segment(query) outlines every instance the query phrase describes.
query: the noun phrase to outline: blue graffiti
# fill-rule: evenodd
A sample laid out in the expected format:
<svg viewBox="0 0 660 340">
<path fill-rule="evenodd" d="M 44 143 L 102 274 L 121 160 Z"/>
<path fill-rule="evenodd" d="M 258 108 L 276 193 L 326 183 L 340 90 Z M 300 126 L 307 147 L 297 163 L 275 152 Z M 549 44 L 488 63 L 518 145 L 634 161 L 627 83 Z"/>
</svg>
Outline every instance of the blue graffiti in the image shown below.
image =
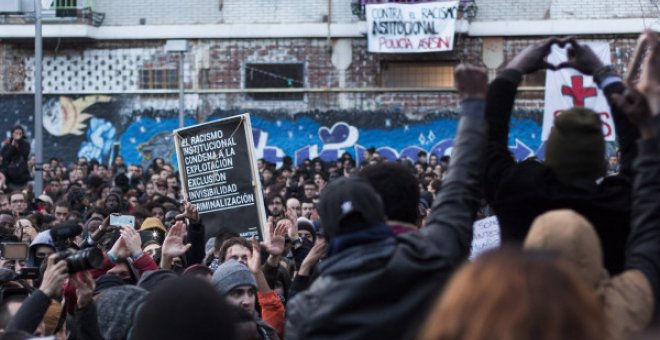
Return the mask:
<svg viewBox="0 0 660 340">
<path fill-rule="evenodd" d="M 359 165 L 363 160 L 363 153 L 369 147 L 375 147 L 382 157 L 392 160 L 406 158 L 414 162 L 419 152 L 423 151 L 440 157 L 451 154 L 458 120 L 449 118 L 442 118 L 429 122 L 412 123 L 396 126 L 389 124 L 382 128 L 359 128 L 347 122 L 336 122 L 331 126 L 323 126 L 316 120 L 308 116 L 273 121 L 254 115 L 251 118 L 254 144 L 256 157 L 281 165 L 285 155 L 293 156 L 295 164 L 301 164 L 304 160 L 318 157 L 326 161 L 334 161 L 346 152 L 352 154 Z M 178 119 L 161 119 L 141 118 L 131 123 L 120 139 L 122 147 L 121 153 L 127 162 L 147 166 L 156 157 L 168 158 L 176 165 L 176 156 L 173 142 L 170 137 L 171 132 L 178 127 Z M 541 125 L 530 119 L 512 119 L 510 128 L 509 147 L 516 159 L 521 160 L 542 154 L 543 150 L 540 140 Z M 193 119 L 187 119 L 186 126 L 197 124 Z"/>
<path fill-rule="evenodd" d="M 108 120 L 97 118 L 91 118 L 89 122 L 89 127 L 86 133 L 87 140 L 83 141 L 77 155 L 79 157 L 85 157 L 90 160 L 95 159 L 102 163 L 106 162 L 109 158 L 112 150 L 112 145 L 114 144 L 117 132 L 116 128 Z"/>
<path fill-rule="evenodd" d="M 124 159 L 127 164 L 139 164 L 145 167 L 151 164 L 154 159 L 158 157 L 168 160 L 176 166 L 176 155 L 174 146 L 174 142 L 171 136 L 172 131 L 178 128 L 178 119 L 163 119 L 139 118 L 131 123 L 120 137 L 121 153 Z M 187 117 L 185 121 L 186 126 L 195 125 L 197 122 Z"/>
<path fill-rule="evenodd" d="M 360 129 L 345 122 L 337 122 L 331 127 L 321 126 L 315 121 L 306 117 L 293 121 L 278 121 L 274 123 L 258 118 L 253 118 L 253 133 L 257 150 L 256 155 L 268 161 L 280 165 L 284 155 L 293 155 L 296 164 L 300 164 L 306 159 L 318 157 L 325 161 L 332 161 L 340 157 L 345 152 L 351 153 L 359 165 L 362 161 L 364 152 L 368 147 L 375 146 L 377 151 L 382 157 L 392 160 L 406 158 L 414 162 L 419 152 L 424 151 L 440 157 L 451 154 L 454 137 L 458 121 L 454 119 L 439 119 L 430 123 L 408 124 L 397 128 L 381 129 Z M 531 119 L 512 119 L 509 148 L 517 160 L 522 160 L 536 155 L 534 150 L 540 147 L 540 125 Z M 277 131 L 272 136 L 266 130 Z"/>
</svg>

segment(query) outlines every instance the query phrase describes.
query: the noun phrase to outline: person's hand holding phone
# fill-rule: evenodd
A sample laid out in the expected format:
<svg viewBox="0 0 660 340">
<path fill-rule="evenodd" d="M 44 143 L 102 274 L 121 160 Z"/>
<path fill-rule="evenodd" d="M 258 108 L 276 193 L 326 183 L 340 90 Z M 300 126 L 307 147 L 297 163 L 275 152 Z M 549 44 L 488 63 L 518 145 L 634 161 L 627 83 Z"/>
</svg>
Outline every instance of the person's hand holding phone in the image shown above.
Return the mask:
<svg viewBox="0 0 660 340">
<path fill-rule="evenodd" d="M 134 258 L 138 256 L 142 253 L 141 244 L 141 239 L 138 232 L 132 226 L 128 225 L 123 225 L 120 230 L 121 238 L 124 238 L 126 247 L 130 256 Z"/>
</svg>

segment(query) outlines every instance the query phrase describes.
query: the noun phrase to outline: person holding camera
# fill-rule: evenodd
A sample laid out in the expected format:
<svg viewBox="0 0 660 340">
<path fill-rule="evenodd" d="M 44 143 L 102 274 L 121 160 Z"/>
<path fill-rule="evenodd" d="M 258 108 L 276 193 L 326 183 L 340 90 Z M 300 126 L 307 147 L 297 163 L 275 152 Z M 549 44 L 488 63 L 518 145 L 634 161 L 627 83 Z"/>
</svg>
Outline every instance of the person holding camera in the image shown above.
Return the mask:
<svg viewBox="0 0 660 340">
<path fill-rule="evenodd" d="M 61 300 L 62 291 L 65 281 L 69 276 L 69 271 L 66 261 L 60 260 L 59 254 L 55 253 L 48 256 L 46 267 L 39 288 L 33 291 L 31 295 L 25 300 L 8 325 L 6 331 L 23 331 L 32 334 L 37 330 L 52 302 Z"/>
<path fill-rule="evenodd" d="M 9 191 L 14 191 L 21 190 L 31 179 L 27 163 L 28 158 L 30 151 L 30 144 L 24 139 L 25 131 L 22 126 L 16 125 L 11 131 L 11 136 L 8 140 L 4 141 L 0 154 L 2 155 L 2 161 L 0 167 L 6 178 L 6 184 Z"/>
</svg>

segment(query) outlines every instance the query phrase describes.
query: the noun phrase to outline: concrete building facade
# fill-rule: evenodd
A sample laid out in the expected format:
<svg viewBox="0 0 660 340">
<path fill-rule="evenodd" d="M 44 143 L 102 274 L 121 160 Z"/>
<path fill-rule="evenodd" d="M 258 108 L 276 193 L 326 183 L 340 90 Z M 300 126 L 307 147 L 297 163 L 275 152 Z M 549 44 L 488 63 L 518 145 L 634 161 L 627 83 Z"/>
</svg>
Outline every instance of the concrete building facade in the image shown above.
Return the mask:
<svg viewBox="0 0 660 340">
<path fill-rule="evenodd" d="M 174 148 L 170 135 L 177 126 L 179 55 L 165 51 L 167 39 L 186 39 L 189 47 L 184 56 L 185 111 L 187 125 L 246 112 L 252 113 L 257 155 L 277 164 L 285 154 L 294 157 L 297 162 L 317 156 L 330 161 L 346 151 L 359 158 L 361 148 L 375 146 L 388 158 L 408 157 L 414 160 L 420 149 L 440 155 L 450 153 L 459 103 L 453 87 L 453 67 L 463 61 L 488 67 L 493 74 L 523 48 L 541 38 L 552 35 L 573 35 L 582 40 L 609 41 L 613 64 L 623 73 L 638 35 L 644 28 L 660 26 L 658 0 L 587 1 L 547 0 L 503 0 L 461 1 L 453 51 L 411 54 L 380 54 L 367 52 L 366 24 L 362 15 L 365 3 L 386 1 L 350 0 L 201 0 L 179 1 L 77 0 L 73 17 L 58 17 L 56 0 L 44 12 L 44 93 L 46 156 L 58 156 L 70 161 L 81 155 L 106 162 L 119 153 L 130 163 L 149 164 L 156 156 L 172 160 Z M 8 131 L 14 124 L 26 125 L 29 135 L 33 125 L 34 56 L 32 18 L 28 13 L 0 14 L 0 131 Z M 528 76 L 519 94 L 512 123 L 510 145 L 517 158 L 524 158 L 542 152 L 540 137 L 543 102 L 544 73 Z"/>
</svg>

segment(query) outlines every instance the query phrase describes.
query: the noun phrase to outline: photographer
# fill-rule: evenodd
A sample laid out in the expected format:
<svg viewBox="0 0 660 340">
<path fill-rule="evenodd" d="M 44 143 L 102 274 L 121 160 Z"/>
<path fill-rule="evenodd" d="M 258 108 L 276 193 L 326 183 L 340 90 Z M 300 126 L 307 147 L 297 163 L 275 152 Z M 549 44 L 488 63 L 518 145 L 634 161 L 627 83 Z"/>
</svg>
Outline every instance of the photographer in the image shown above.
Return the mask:
<svg viewBox="0 0 660 340">
<path fill-rule="evenodd" d="M 68 276 L 68 269 L 66 261 L 60 261 L 59 254 L 53 254 L 48 257 L 46 266 L 40 287 L 31 294 L 24 302 L 7 327 L 7 331 L 24 331 L 28 333 L 33 334 L 41 322 L 47 310 L 51 304 L 52 300 L 59 300 L 64 283 Z"/>
<path fill-rule="evenodd" d="M 139 233 L 132 226 L 123 226 L 120 228 L 111 228 L 105 221 L 98 229 L 107 228 L 103 233 L 118 232 L 119 236 L 111 249 L 107 252 L 102 252 L 102 260 L 98 267 L 90 270 L 91 277 L 95 279 L 102 275 L 107 274 L 119 276 L 123 280 L 135 284 L 139 278 L 144 272 L 158 269 L 158 266 L 151 257 L 142 251 Z M 72 314 L 78 301 L 75 284 L 69 282 L 65 288 L 65 295 L 69 303 L 66 311 Z M 98 249 L 95 246 L 86 249 Z"/>
<path fill-rule="evenodd" d="M 2 156 L 2 162 L 0 168 L 6 177 L 6 185 L 10 191 L 20 190 L 31 180 L 27 162 L 30 151 L 30 144 L 24 139 L 25 132 L 22 126 L 16 126 L 12 129 L 10 139 L 6 140 L 0 152 Z"/>
</svg>

